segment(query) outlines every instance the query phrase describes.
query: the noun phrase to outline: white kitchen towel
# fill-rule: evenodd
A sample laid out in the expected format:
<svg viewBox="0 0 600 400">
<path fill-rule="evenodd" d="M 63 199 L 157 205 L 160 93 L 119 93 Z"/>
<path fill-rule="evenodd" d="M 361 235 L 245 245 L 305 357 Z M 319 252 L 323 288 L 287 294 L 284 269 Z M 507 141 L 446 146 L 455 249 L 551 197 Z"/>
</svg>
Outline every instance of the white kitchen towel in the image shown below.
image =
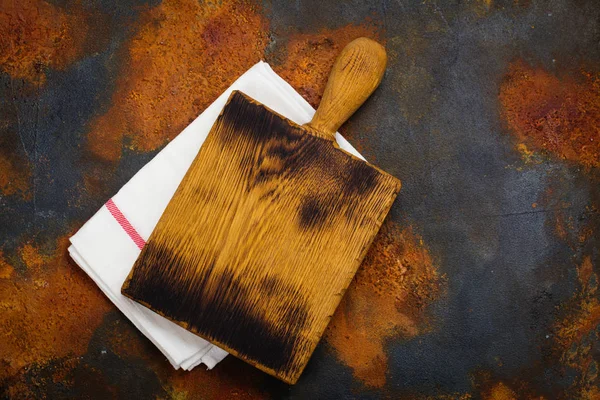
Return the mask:
<svg viewBox="0 0 600 400">
<path fill-rule="evenodd" d="M 135 326 L 157 346 L 174 367 L 189 370 L 203 362 L 210 370 L 226 356 L 226 352 L 139 304 L 123 296 L 120 290 L 136 259 L 201 146 L 225 104 L 232 90 L 239 90 L 300 125 L 311 119 L 315 111 L 293 88 L 273 71 L 267 63 L 259 62 L 240 77 L 211 105 L 121 188 L 70 240 L 69 253 L 76 263 L 87 273 L 114 304 L 132 321 Z M 336 139 L 341 148 L 361 158 L 360 154 L 338 133 Z"/>
</svg>

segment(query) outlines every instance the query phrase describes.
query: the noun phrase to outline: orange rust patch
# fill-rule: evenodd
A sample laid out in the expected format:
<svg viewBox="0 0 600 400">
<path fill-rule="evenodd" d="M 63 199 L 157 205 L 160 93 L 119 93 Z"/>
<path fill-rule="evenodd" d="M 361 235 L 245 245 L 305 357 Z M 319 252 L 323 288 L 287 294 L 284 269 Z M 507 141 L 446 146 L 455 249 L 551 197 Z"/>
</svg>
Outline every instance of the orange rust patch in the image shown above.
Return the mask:
<svg viewBox="0 0 600 400">
<path fill-rule="evenodd" d="M 3 255 L 3 251 L 1 249 L 0 251 L 0 279 L 10 279 L 12 275 L 14 272 L 14 268 L 6 262 Z"/>
<path fill-rule="evenodd" d="M 325 87 L 333 63 L 344 46 L 356 38 L 364 36 L 372 38 L 382 43 L 381 34 L 381 27 L 367 20 L 363 25 L 349 25 L 333 30 L 325 29 L 315 34 L 297 34 L 290 37 L 287 44 L 287 56 L 281 64 L 274 66 L 274 70 L 280 75 L 304 97 L 313 107 L 317 107 Z"/>
<path fill-rule="evenodd" d="M 486 400 L 514 400 L 518 399 L 539 400 L 544 400 L 544 397 L 539 395 L 531 384 L 530 380 L 526 379 L 521 379 L 521 375 L 526 378 L 531 374 L 520 375 L 509 380 L 499 380 L 493 376 L 492 372 L 488 370 L 475 370 L 471 375 L 472 382 L 475 388 L 474 397 Z M 502 367 L 502 362 L 497 356 L 496 359 L 499 367 Z"/>
<path fill-rule="evenodd" d="M 534 151 L 529 149 L 526 144 L 522 143 L 518 143 L 516 147 L 521 156 L 523 163 L 530 165 L 537 165 L 542 163 L 543 161 L 542 157 Z"/>
<path fill-rule="evenodd" d="M 29 184 L 31 176 L 28 163 L 19 162 L 18 157 L 14 156 L 14 154 L 6 154 L 0 153 L 0 181 L 0 193 L 6 196 L 17 195 L 21 197 L 25 200 L 29 200 L 31 198 L 31 194 L 29 190 Z"/>
<path fill-rule="evenodd" d="M 46 78 L 44 68 L 49 67 L 57 69 L 63 69 L 78 58 L 82 51 L 87 32 L 87 26 L 80 16 L 67 14 L 61 9 L 51 4 L 41 0 L 0 0 L 0 68 L 14 79 L 25 79 L 33 83 L 43 84 Z"/>
<path fill-rule="evenodd" d="M 103 160 L 115 161 L 120 157 L 124 137 L 128 146 L 135 150 L 146 151 L 157 149 L 175 136 L 240 75 L 261 59 L 268 41 L 267 35 L 268 29 L 266 21 L 254 5 L 238 2 L 224 2 L 208 7 L 195 0 L 165 0 L 158 6 L 146 12 L 140 19 L 144 22 L 131 42 L 129 49 L 129 62 L 123 72 L 112 99 L 112 106 L 107 113 L 97 118 L 92 122 L 88 140 L 89 150 Z"/>
<path fill-rule="evenodd" d="M 168 389 L 172 398 L 177 399 L 199 398 L 209 400 L 232 399 L 248 400 L 253 399 L 266 399 L 270 397 L 260 389 L 268 385 L 271 379 L 257 369 L 231 356 L 229 356 L 214 369 L 209 371 L 202 367 L 198 367 L 189 372 L 180 370 L 176 371 L 171 368 L 161 374 L 161 380 L 169 382 Z"/>
<path fill-rule="evenodd" d="M 0 280 L 0 335 L 2 342 L 0 349 L 0 380 L 13 375 L 23 367 L 33 362 L 43 362 L 55 358 L 82 354 L 86 351 L 88 342 L 96 327 L 101 323 L 103 315 L 111 308 L 110 303 L 79 268 L 69 261 L 67 256 L 68 236 L 64 236 L 58 240 L 55 253 L 51 256 L 42 256 L 35 247 L 29 244 L 22 247 L 20 254 L 28 269 L 25 275 L 8 280 Z"/>
<path fill-rule="evenodd" d="M 597 362 L 594 358 L 594 343 L 598 342 L 599 336 L 597 329 L 600 325 L 600 301 L 598 295 L 598 280 L 590 257 L 586 255 L 578 269 L 578 276 L 582 288 L 575 294 L 571 300 L 562 306 L 567 315 L 555 325 L 555 345 L 561 355 L 561 361 L 567 366 L 577 371 L 580 375 L 573 384 L 569 392 L 572 396 L 583 399 L 597 399 L 600 394 L 596 383 L 598 367 Z"/>
<path fill-rule="evenodd" d="M 355 280 L 346 293 L 329 326 L 326 336 L 328 343 L 332 345 L 341 360 L 353 369 L 354 375 L 368 386 L 379 387 L 385 385 L 388 360 L 384 348 L 387 339 L 396 336 L 408 338 L 416 336 L 427 329 L 425 322 L 425 308 L 438 296 L 442 279 L 437 272 L 432 259 L 422 240 L 410 227 L 401 229 L 388 219 L 381 229 L 356 276 Z"/>
<path fill-rule="evenodd" d="M 112 108 L 108 113 L 94 120 L 92 124 L 92 130 L 88 135 L 88 149 L 102 160 L 109 161 L 114 161 L 119 159 L 121 155 L 125 125 L 123 112 L 113 110 L 120 110 Z"/>
<path fill-rule="evenodd" d="M 516 400 L 517 396 L 515 392 L 507 386 L 504 383 L 500 382 L 491 387 L 483 396 L 483 399 L 488 400 Z"/>
<path fill-rule="evenodd" d="M 28 243 L 20 248 L 19 252 L 21 258 L 29 270 L 33 272 L 39 272 L 43 265 L 48 262 L 50 257 L 45 256 L 40 253 L 32 244 Z"/>
<path fill-rule="evenodd" d="M 581 82 L 569 77 L 561 79 L 541 69 L 534 69 L 520 60 L 512 64 L 500 90 L 500 100 L 505 118 L 511 131 L 521 143 L 536 149 L 549 152 L 562 159 L 575 162 L 587 167 L 600 167 L 600 77 L 582 73 Z M 525 153 L 524 157 L 531 158 L 531 154 Z"/>
<path fill-rule="evenodd" d="M 590 280 L 591 276 L 593 273 L 593 265 L 590 256 L 585 256 L 582 263 L 578 268 L 578 275 L 580 282 L 583 286 L 586 286 Z"/>
<path fill-rule="evenodd" d="M 571 249 L 576 250 L 584 242 L 577 237 L 580 235 L 575 226 L 575 221 L 573 217 L 566 212 L 573 204 L 556 198 L 556 194 L 551 183 L 539 196 L 536 203 L 536 207 L 543 209 L 551 209 L 555 212 L 550 215 L 546 222 L 556 236 L 567 244 Z"/>
<path fill-rule="evenodd" d="M 574 222 L 572 216 L 566 216 L 565 213 L 559 210 L 556 213 L 554 224 L 555 234 L 561 239 L 566 242 L 573 247 L 573 242 L 571 239 L 571 233 L 574 229 Z"/>
<path fill-rule="evenodd" d="M 575 313 L 559 323 L 556 337 L 557 341 L 561 347 L 565 348 L 581 342 L 585 336 L 589 335 L 600 323 L 600 304 L 597 298 L 587 298 L 582 300 L 577 304 Z"/>
</svg>

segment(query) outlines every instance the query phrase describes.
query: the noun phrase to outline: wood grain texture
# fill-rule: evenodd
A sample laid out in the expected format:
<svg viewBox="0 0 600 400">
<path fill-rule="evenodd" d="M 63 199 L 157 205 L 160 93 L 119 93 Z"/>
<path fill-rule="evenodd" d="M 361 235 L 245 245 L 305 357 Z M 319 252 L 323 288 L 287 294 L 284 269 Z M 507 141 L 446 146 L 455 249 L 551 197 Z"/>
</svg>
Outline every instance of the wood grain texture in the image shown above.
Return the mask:
<svg viewBox="0 0 600 400">
<path fill-rule="evenodd" d="M 238 92 L 234 92 L 142 251 L 122 289 L 124 294 L 269 373 L 291 383 L 296 382 L 399 190 L 399 180 L 333 146 L 330 141 L 305 133 L 304 129 Z"/>
<path fill-rule="evenodd" d="M 379 44 L 367 39 L 357 39 L 347 46 L 336 61 L 321 105 L 310 124 L 299 126 L 239 92 L 233 92 L 198 154 L 147 242 L 122 288 L 122 293 L 261 369 L 289 383 L 295 383 L 303 370 L 388 211 L 400 188 L 399 180 L 341 150 L 332 139 L 337 129 L 375 89 L 385 69 L 385 53 Z"/>
<path fill-rule="evenodd" d="M 385 71 L 387 60 L 385 49 L 378 43 L 370 39 L 362 37 L 354 40 L 343 49 L 333 66 L 322 98 L 318 108 L 313 118 L 306 126 L 312 130 L 313 134 L 334 140 L 335 134 L 343 123 L 356 111 L 373 92 L 382 80 Z"/>
</svg>

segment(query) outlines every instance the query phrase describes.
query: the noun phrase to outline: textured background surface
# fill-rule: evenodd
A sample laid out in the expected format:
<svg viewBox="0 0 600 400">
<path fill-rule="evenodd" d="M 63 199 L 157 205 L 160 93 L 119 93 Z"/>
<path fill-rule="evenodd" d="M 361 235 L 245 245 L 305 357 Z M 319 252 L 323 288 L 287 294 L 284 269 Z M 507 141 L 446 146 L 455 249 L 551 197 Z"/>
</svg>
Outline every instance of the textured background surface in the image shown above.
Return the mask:
<svg viewBox="0 0 600 400">
<path fill-rule="evenodd" d="M 91 0 L 0 0 L 0 391 L 4 397 L 25 398 L 320 398 L 477 399 L 541 398 L 598 399 L 598 382 L 600 303 L 597 272 L 600 260 L 600 8 L 595 0 L 553 1 L 324 1 L 208 2 L 196 0 L 135 1 Z M 115 308 L 66 255 L 67 238 L 149 159 L 177 134 L 244 70 L 264 58 L 312 104 L 317 105 L 333 58 L 346 43 L 358 36 L 370 36 L 386 44 L 390 66 L 379 90 L 341 131 L 368 159 L 403 181 L 403 189 L 390 216 L 298 385 L 289 387 L 230 357 L 212 371 L 175 372 L 160 354 Z"/>
</svg>

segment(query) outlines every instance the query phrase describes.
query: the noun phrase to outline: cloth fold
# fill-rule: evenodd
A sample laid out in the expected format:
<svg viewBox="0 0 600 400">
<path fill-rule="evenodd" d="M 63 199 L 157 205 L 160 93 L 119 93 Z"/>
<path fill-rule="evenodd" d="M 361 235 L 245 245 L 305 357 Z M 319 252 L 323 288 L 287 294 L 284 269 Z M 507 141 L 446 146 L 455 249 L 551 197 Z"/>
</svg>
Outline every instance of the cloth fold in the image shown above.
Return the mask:
<svg viewBox="0 0 600 400">
<path fill-rule="evenodd" d="M 136 327 L 156 345 L 174 367 L 190 370 L 203 362 L 210 370 L 228 354 L 224 351 L 141 305 L 121 295 L 120 290 L 136 259 L 201 146 L 233 90 L 239 90 L 300 125 L 310 121 L 315 111 L 291 86 L 275 73 L 267 63 L 259 62 L 240 77 L 212 104 L 122 187 L 70 240 L 69 252 L 74 261 L 83 269 L 107 296 Z M 338 133 L 336 139 L 340 147 L 362 159 L 361 155 Z M 258 338 L 248 338 L 248 340 L 261 340 Z"/>
</svg>

